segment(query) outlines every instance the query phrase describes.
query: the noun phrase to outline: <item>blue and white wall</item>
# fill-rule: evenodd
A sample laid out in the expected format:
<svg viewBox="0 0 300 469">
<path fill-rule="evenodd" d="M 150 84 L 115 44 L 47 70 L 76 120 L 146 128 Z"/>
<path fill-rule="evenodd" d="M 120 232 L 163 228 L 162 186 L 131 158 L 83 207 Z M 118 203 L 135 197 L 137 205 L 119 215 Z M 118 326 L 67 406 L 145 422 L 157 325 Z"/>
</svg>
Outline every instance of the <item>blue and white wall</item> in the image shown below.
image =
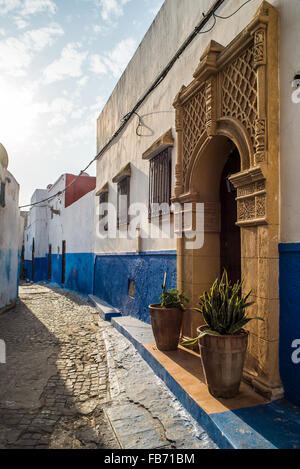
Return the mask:
<svg viewBox="0 0 300 469">
<path fill-rule="evenodd" d="M 299 124 L 300 120 L 300 91 L 292 98 L 292 82 L 295 75 L 300 72 L 300 48 L 295 46 L 300 43 L 300 4 L 298 0 L 268 0 L 279 10 L 280 26 L 280 226 L 280 244 L 279 248 L 280 268 L 279 282 L 280 288 L 280 343 L 279 356 L 281 377 L 287 397 L 300 405 L 300 349 L 300 318 L 300 171 L 300 160 L 299 156 L 300 140 Z M 163 81 L 147 98 L 137 111 L 146 126 L 144 136 L 138 136 L 136 131 L 139 121 L 137 116 L 132 117 L 121 134 L 97 162 L 97 190 L 109 183 L 109 201 L 116 204 L 116 184 L 112 184 L 112 179 L 122 167 L 131 161 L 131 201 L 147 202 L 149 163 L 142 159 L 142 155 L 156 139 L 171 128 L 175 141 L 172 153 L 174 175 L 177 149 L 173 101 L 181 86 L 189 84 L 200 57 L 210 41 L 214 40 L 225 46 L 247 26 L 262 2 L 258 0 L 252 0 L 226 22 L 218 19 L 216 25 L 208 34 L 199 35 L 188 47 Z M 120 124 L 120 116 L 125 116 L 149 87 L 202 17 L 202 13 L 209 10 L 212 1 L 193 2 L 189 0 L 166 0 L 122 76 L 98 119 L 98 152 L 107 143 Z M 171 272 L 170 278 L 175 280 L 176 272 L 174 261 L 176 247 L 173 240 L 142 241 L 142 250 L 146 254 L 136 255 L 135 242 L 119 239 L 109 243 L 95 238 L 95 293 L 126 312 L 148 320 L 145 308 L 150 301 L 155 299 L 161 283 L 160 273 L 168 267 Z M 141 294 L 133 303 L 126 293 L 126 285 L 130 277 L 137 279 L 136 288 Z M 243 0 L 227 1 L 220 9 L 220 15 L 228 16 L 243 4 Z M 152 277 L 152 262 L 156 262 L 158 276 Z M 170 251 L 169 257 L 156 255 L 156 251 Z M 150 291 L 156 292 L 152 297 Z"/>
<path fill-rule="evenodd" d="M 65 279 L 64 287 L 85 294 L 93 293 L 94 251 L 94 234 L 93 229 L 95 192 L 91 191 L 65 209 L 61 203 L 60 215 L 53 214 L 53 218 L 49 219 L 49 234 L 48 243 L 52 245 L 52 281 L 61 284 L 62 274 L 62 241 L 66 240 L 66 256 Z M 56 201 L 58 209 L 60 205 L 59 201 Z"/>
<path fill-rule="evenodd" d="M 300 117 L 300 87 L 297 92 L 292 86 L 293 77 L 300 72 L 300 48 L 295 46 L 300 40 L 299 22 L 300 18 L 300 5 L 298 1 L 294 0 L 287 2 L 281 2 L 280 15 L 280 141 L 280 183 L 281 187 L 280 204 L 281 210 L 279 258 L 280 318 L 279 341 L 279 353 L 280 373 L 287 398 L 300 405 L 300 257 L 300 186 L 299 182 L 300 172 L 300 161 L 299 157 L 300 139 L 299 127 Z"/>
<path fill-rule="evenodd" d="M 52 248 L 51 263 L 51 282 L 72 290 L 85 294 L 93 293 L 94 263 L 94 191 L 91 191 L 72 204 L 65 208 L 64 195 L 49 202 L 31 208 L 25 233 L 25 241 L 26 277 L 31 280 L 32 252 L 33 237 L 35 241 L 34 282 L 48 281 L 49 263 L 49 244 Z M 37 201 L 50 196 L 65 188 L 66 180 L 66 175 L 62 175 L 54 185 L 45 190 L 35 191 L 34 198 Z M 65 283 L 62 285 L 62 245 L 63 239 L 66 243 Z"/>
<path fill-rule="evenodd" d="M 28 214 L 27 225 L 24 235 L 24 244 L 25 248 L 24 253 L 24 269 L 26 278 L 30 280 L 37 281 L 47 280 L 48 276 L 47 274 L 48 264 L 47 254 L 48 250 L 47 231 L 48 227 L 47 212 L 47 205 L 43 202 L 32 207 Z M 48 197 L 48 191 L 43 189 L 37 189 L 33 194 L 30 202 L 34 204 Z M 32 274 L 32 253 L 33 239 L 35 246 L 35 253 L 34 270 Z"/>
<path fill-rule="evenodd" d="M 0 181 L 5 183 L 5 207 L 0 206 L 0 312 L 4 310 L 8 307 L 14 304 L 18 297 L 19 265 L 22 236 L 23 222 L 21 218 L 18 206 L 19 196 L 19 185 L 7 168 L 8 161 L 7 154 L 3 146 L 0 143 Z"/>
</svg>

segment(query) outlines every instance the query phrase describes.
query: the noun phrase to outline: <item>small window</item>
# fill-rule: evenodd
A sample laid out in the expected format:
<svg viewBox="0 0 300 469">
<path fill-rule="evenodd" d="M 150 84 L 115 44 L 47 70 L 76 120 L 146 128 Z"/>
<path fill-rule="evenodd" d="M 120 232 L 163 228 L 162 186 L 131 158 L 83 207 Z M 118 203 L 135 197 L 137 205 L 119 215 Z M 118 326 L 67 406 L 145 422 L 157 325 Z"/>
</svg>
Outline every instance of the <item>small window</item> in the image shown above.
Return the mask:
<svg viewBox="0 0 300 469">
<path fill-rule="evenodd" d="M 129 279 L 128 284 L 128 293 L 129 297 L 134 298 L 135 296 L 135 281 L 131 279 Z"/>
<path fill-rule="evenodd" d="M 108 191 L 104 191 L 99 194 L 99 206 L 104 203 L 108 203 Z M 103 218 L 107 217 L 108 213 L 108 210 L 104 210 L 102 214 L 101 215 L 99 211 L 99 224 Z M 104 226 L 104 230 L 107 231 L 108 229 L 108 224 L 107 222 Z"/>
<path fill-rule="evenodd" d="M 5 207 L 5 182 L 1 182 L 0 189 L 0 205 L 1 207 Z"/>
<path fill-rule="evenodd" d="M 171 152 L 170 148 L 166 148 L 151 159 L 150 160 L 149 183 L 149 217 L 159 216 L 160 214 L 169 213 L 170 200 L 171 196 Z M 169 209 L 159 209 L 156 204 L 167 204 Z"/>
<path fill-rule="evenodd" d="M 117 222 L 118 226 L 123 225 L 127 225 L 128 221 L 128 215 L 130 199 L 130 176 L 126 176 L 118 182 L 117 191 L 118 196 L 117 201 Z"/>
</svg>

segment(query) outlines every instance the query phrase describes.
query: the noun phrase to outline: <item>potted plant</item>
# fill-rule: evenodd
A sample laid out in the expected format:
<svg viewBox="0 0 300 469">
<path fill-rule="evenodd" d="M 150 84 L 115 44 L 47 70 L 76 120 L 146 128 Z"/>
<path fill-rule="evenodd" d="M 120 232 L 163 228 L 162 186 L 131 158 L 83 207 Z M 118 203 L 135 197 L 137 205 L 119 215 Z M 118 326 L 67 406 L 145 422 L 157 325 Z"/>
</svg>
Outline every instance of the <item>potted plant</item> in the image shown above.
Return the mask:
<svg viewBox="0 0 300 469">
<path fill-rule="evenodd" d="M 157 304 L 153 304 L 149 305 L 149 309 L 152 328 L 158 350 L 165 351 L 176 350 L 178 346 L 181 327 L 182 323 L 184 307 L 184 302 L 188 301 L 184 294 L 173 288 L 166 291 L 166 274 L 165 272 L 164 282 L 162 286 L 162 295 L 158 298 L 162 301 Z"/>
<path fill-rule="evenodd" d="M 210 290 L 204 293 L 200 298 L 200 308 L 192 308 L 202 313 L 206 324 L 196 329 L 199 334 L 195 339 L 182 342 L 182 345 L 190 345 L 198 341 L 203 368 L 209 391 L 214 397 L 232 398 L 238 393 L 241 380 L 244 362 L 248 341 L 248 332 L 242 328 L 251 320 L 254 319 L 264 320 L 258 317 L 255 318 L 247 317 L 245 310 L 254 302 L 248 302 L 251 291 L 245 295 L 242 294 L 242 281 L 237 282 L 232 285 L 228 280 L 228 276 L 225 269 L 220 280 L 216 279 Z"/>
</svg>

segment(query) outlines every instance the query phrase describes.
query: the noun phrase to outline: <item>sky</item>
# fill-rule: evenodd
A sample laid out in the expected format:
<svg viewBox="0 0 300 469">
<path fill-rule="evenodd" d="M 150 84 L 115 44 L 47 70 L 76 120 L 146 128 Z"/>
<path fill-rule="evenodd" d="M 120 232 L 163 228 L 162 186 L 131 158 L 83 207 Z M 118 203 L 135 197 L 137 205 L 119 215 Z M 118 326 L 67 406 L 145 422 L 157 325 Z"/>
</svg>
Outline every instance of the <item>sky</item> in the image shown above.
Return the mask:
<svg viewBox="0 0 300 469">
<path fill-rule="evenodd" d="M 35 188 L 43 188 L 56 181 L 61 174 L 68 172 L 76 174 L 96 155 L 96 120 L 126 66 L 163 3 L 163 0 L 0 0 L 0 141 L 6 148 L 9 158 L 9 170 L 20 184 L 20 205 L 28 204 Z M 88 169 L 89 175 L 95 175 L 95 163 Z"/>
</svg>

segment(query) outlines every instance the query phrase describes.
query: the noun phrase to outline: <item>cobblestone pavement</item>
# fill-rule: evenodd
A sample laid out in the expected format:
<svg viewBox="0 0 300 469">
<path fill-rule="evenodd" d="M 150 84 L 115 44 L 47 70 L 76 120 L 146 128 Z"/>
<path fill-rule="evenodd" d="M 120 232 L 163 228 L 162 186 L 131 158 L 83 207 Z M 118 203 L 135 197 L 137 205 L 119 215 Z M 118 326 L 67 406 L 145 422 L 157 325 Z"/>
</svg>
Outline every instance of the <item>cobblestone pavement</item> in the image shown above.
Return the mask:
<svg viewBox="0 0 300 469">
<path fill-rule="evenodd" d="M 99 318 L 95 309 L 79 296 L 58 288 L 29 284 L 20 287 L 20 299 L 15 308 L 0 316 L 0 338 L 4 340 L 7 348 L 6 364 L 0 364 L 0 448 L 104 448 L 108 449 L 127 448 L 215 448 L 214 444 L 200 427 L 195 424 L 174 397 L 141 358 L 131 344 L 108 323 Z"/>
</svg>

